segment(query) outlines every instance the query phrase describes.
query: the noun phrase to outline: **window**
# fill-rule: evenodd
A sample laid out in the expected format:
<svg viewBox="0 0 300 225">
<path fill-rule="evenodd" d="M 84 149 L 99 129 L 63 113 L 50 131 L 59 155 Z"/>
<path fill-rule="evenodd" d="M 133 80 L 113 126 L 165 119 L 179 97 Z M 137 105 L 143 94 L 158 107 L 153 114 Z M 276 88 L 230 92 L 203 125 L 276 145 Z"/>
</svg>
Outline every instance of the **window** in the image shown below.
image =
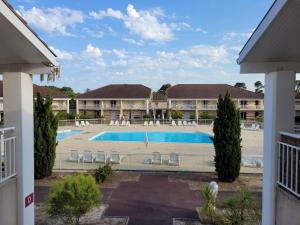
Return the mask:
<svg viewBox="0 0 300 225">
<path fill-rule="evenodd" d="M 242 120 L 246 120 L 247 118 L 247 113 L 245 112 L 241 112 L 241 118 Z"/>
</svg>

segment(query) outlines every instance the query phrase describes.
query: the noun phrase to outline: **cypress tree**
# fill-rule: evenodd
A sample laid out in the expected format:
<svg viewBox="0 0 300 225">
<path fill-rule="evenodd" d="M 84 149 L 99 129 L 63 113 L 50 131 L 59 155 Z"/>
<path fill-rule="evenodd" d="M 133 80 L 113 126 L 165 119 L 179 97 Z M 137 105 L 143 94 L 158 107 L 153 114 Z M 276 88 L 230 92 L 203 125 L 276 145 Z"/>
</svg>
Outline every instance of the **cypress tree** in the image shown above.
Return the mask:
<svg viewBox="0 0 300 225">
<path fill-rule="evenodd" d="M 240 117 L 240 113 L 231 99 L 230 94 L 227 92 L 223 98 L 220 94 L 218 101 L 217 110 L 217 116 L 214 121 L 214 125 L 213 129 L 214 135 L 213 141 L 215 149 L 215 169 L 218 176 L 219 180 L 223 181 L 230 182 L 234 181 L 238 177 L 240 173 L 241 155 L 241 138 Z"/>
<path fill-rule="evenodd" d="M 34 164 L 35 178 L 40 179 L 51 175 L 55 160 L 56 152 L 56 144 L 57 146 L 56 137 L 58 125 L 58 121 L 52 111 L 51 104 L 52 106 L 52 99 L 48 96 L 44 99 L 38 92 L 36 99 L 34 103 L 34 159 L 35 157 Z"/>
</svg>

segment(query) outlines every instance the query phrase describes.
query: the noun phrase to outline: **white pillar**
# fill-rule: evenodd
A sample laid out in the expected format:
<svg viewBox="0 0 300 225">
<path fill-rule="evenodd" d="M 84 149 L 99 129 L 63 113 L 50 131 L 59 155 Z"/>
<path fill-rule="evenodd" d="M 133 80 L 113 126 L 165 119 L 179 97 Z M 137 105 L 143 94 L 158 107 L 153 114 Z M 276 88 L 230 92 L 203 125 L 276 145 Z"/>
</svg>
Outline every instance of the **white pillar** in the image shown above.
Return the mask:
<svg viewBox="0 0 300 225">
<path fill-rule="evenodd" d="M 17 200 L 18 210 L 17 214 L 18 225 L 34 225 L 34 205 L 33 203 L 26 207 L 25 206 L 25 198 L 32 195 L 34 191 L 34 148 L 33 109 L 33 90 L 32 79 L 29 74 L 18 72 L 3 73 L 3 86 L 5 127 L 15 127 L 14 134 L 16 137 L 16 160 L 17 182 Z"/>
<path fill-rule="evenodd" d="M 79 100 L 77 98 L 76 103 L 76 115 L 80 114 L 79 113 Z"/>
<path fill-rule="evenodd" d="M 105 102 L 101 101 L 101 116 L 104 117 L 104 103 Z"/>
<path fill-rule="evenodd" d="M 265 75 L 265 100 L 264 123 L 264 152 L 263 187 L 263 213 L 262 225 L 275 225 L 276 195 L 277 165 L 277 152 L 278 146 L 277 142 L 280 138 L 279 131 L 293 132 L 295 109 L 294 103 L 295 93 L 295 72 L 287 71 L 280 71 L 278 72 L 273 72 Z"/>
<path fill-rule="evenodd" d="M 146 114 L 149 115 L 149 100 L 147 98 L 146 103 Z"/>
</svg>

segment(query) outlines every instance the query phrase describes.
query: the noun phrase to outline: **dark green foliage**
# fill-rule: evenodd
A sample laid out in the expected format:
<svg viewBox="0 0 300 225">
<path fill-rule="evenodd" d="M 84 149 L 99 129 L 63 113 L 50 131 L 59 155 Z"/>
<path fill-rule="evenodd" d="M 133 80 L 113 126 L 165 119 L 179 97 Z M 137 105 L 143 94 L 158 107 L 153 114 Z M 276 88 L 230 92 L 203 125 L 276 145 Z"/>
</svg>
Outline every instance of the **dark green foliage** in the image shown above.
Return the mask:
<svg viewBox="0 0 300 225">
<path fill-rule="evenodd" d="M 173 119 L 183 119 L 183 112 L 181 111 L 176 110 L 172 110 L 171 113 L 172 120 Z"/>
<path fill-rule="evenodd" d="M 203 119 L 213 119 L 217 116 L 213 115 L 212 115 L 207 112 L 201 112 L 200 114 L 200 118 Z"/>
<path fill-rule="evenodd" d="M 36 99 L 34 103 L 34 159 L 35 157 L 34 163 L 35 175 L 34 173 L 36 179 L 40 179 L 51 175 L 55 160 L 56 154 L 56 144 L 57 146 L 56 137 L 58 125 L 58 122 L 52 111 L 51 104 L 52 106 L 52 100 L 49 96 L 44 99 L 38 92 Z"/>
<path fill-rule="evenodd" d="M 62 112 L 58 112 L 56 115 L 56 117 L 58 121 L 61 120 L 68 120 L 75 119 L 75 116 L 77 116 L 73 113 Z"/>
<path fill-rule="evenodd" d="M 236 87 L 243 89 L 247 89 L 246 84 L 243 82 L 238 82 L 233 86 Z"/>
<path fill-rule="evenodd" d="M 167 89 L 171 87 L 171 84 L 167 83 L 168 84 L 163 84 L 159 90 L 157 91 L 160 93 L 164 95 L 166 94 Z"/>
<path fill-rule="evenodd" d="M 261 216 L 256 202 L 250 192 L 245 189 L 241 189 L 240 191 L 236 193 L 236 194 L 225 201 L 222 205 L 222 207 L 224 211 L 225 212 L 223 216 L 224 224 L 235 225 L 255 225 L 260 224 Z"/>
<path fill-rule="evenodd" d="M 64 87 L 60 88 L 55 86 L 45 86 L 45 87 L 56 91 L 60 91 L 64 93 L 70 98 L 75 98 L 77 94 L 75 93 L 71 87 Z"/>
<path fill-rule="evenodd" d="M 264 86 L 261 81 L 256 81 L 254 84 L 255 88 L 255 92 L 258 93 L 263 93 Z"/>
<path fill-rule="evenodd" d="M 85 176 L 81 174 L 80 175 L 67 177 L 64 181 L 59 181 L 54 184 L 51 189 L 48 199 L 48 205 L 47 212 L 50 218 L 62 221 L 64 225 L 65 224 L 79 224 L 79 219 L 90 210 L 94 207 L 100 204 L 101 198 L 102 200 L 102 195 L 97 184 L 95 180 L 92 176 Z"/>
<path fill-rule="evenodd" d="M 227 92 L 224 97 L 220 96 L 218 102 L 217 116 L 214 121 L 214 125 L 213 129 L 214 135 L 213 141 L 215 149 L 215 167 L 218 177 L 221 181 L 230 182 L 234 181 L 238 177 L 240 173 L 241 155 L 241 142 L 240 113 L 238 109 L 237 110 L 233 101 L 232 101 L 229 93 Z"/>
<path fill-rule="evenodd" d="M 110 177 L 113 173 L 113 171 L 110 164 L 108 163 L 107 163 L 103 166 L 100 165 L 98 169 L 97 168 L 94 174 L 94 176 L 96 180 L 99 184 L 100 181 L 102 183 Z"/>
</svg>

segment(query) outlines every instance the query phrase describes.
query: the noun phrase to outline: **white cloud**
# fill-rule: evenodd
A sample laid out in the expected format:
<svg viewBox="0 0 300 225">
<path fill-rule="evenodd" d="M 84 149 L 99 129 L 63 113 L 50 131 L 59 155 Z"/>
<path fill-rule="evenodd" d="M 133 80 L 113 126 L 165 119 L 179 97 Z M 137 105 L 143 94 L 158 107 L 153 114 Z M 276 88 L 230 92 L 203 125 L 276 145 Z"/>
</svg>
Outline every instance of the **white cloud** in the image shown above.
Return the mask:
<svg viewBox="0 0 300 225">
<path fill-rule="evenodd" d="M 73 59 L 73 55 L 70 53 L 66 51 L 55 48 L 51 46 L 50 45 L 50 49 L 56 54 L 59 59 L 64 60 L 71 60 Z"/>
<path fill-rule="evenodd" d="M 122 14 L 122 11 L 114 10 L 110 8 L 105 11 L 95 12 L 94 11 L 90 12 L 90 16 L 96 19 L 102 19 L 105 17 L 110 17 L 122 20 L 124 24 L 124 26 L 134 34 L 141 36 L 144 39 L 151 40 L 157 42 L 166 42 L 174 39 L 174 35 L 172 31 L 174 29 L 174 25 L 169 24 L 160 22 L 159 18 L 165 16 L 162 10 L 158 8 L 151 10 L 145 10 L 137 11 L 130 3 L 127 7 L 127 14 Z"/>
<path fill-rule="evenodd" d="M 102 52 L 99 48 L 95 47 L 91 44 L 88 44 L 86 47 L 85 52 L 89 57 L 93 57 L 94 58 L 98 57 L 102 57 Z"/>
<path fill-rule="evenodd" d="M 247 32 L 227 32 L 223 34 L 222 40 L 225 41 L 242 42 L 244 43 L 252 34 L 254 30 L 251 30 Z"/>
<path fill-rule="evenodd" d="M 142 40 L 137 40 L 129 38 L 123 38 L 122 40 L 128 43 L 140 46 L 144 46 L 144 41 Z"/>
<path fill-rule="evenodd" d="M 194 30 L 197 32 L 199 32 L 204 34 L 208 34 L 208 31 L 207 31 L 200 27 L 199 27 Z"/>
<path fill-rule="evenodd" d="M 113 66 L 127 66 L 127 61 L 122 59 L 121 59 L 120 60 L 114 61 L 112 63 Z"/>
<path fill-rule="evenodd" d="M 102 31 L 100 31 L 92 30 L 88 28 L 84 28 L 83 31 L 85 33 L 91 37 L 96 38 L 100 38 L 104 37 L 105 33 Z"/>
<path fill-rule="evenodd" d="M 82 12 L 77 10 L 73 10 L 68 8 L 63 8 L 59 7 L 43 9 L 35 7 L 30 8 L 32 9 L 27 10 L 23 7 L 19 7 L 18 13 L 30 24 L 48 33 L 59 35 L 69 36 L 73 35 L 66 29 L 69 27 L 79 23 L 83 23 L 84 19 L 84 16 Z"/>
<path fill-rule="evenodd" d="M 91 67 L 95 64 L 99 66 L 105 66 L 105 64 L 103 58 L 102 59 L 103 54 L 101 50 L 101 49 L 96 47 L 91 44 L 89 44 L 85 47 L 87 48 L 84 50 L 82 55 L 85 61 L 87 61 L 89 65 L 86 66 Z"/>
<path fill-rule="evenodd" d="M 114 54 L 118 57 L 123 59 L 127 57 L 127 51 L 125 49 L 117 50 L 119 49 L 114 49 L 112 50 Z"/>
</svg>

